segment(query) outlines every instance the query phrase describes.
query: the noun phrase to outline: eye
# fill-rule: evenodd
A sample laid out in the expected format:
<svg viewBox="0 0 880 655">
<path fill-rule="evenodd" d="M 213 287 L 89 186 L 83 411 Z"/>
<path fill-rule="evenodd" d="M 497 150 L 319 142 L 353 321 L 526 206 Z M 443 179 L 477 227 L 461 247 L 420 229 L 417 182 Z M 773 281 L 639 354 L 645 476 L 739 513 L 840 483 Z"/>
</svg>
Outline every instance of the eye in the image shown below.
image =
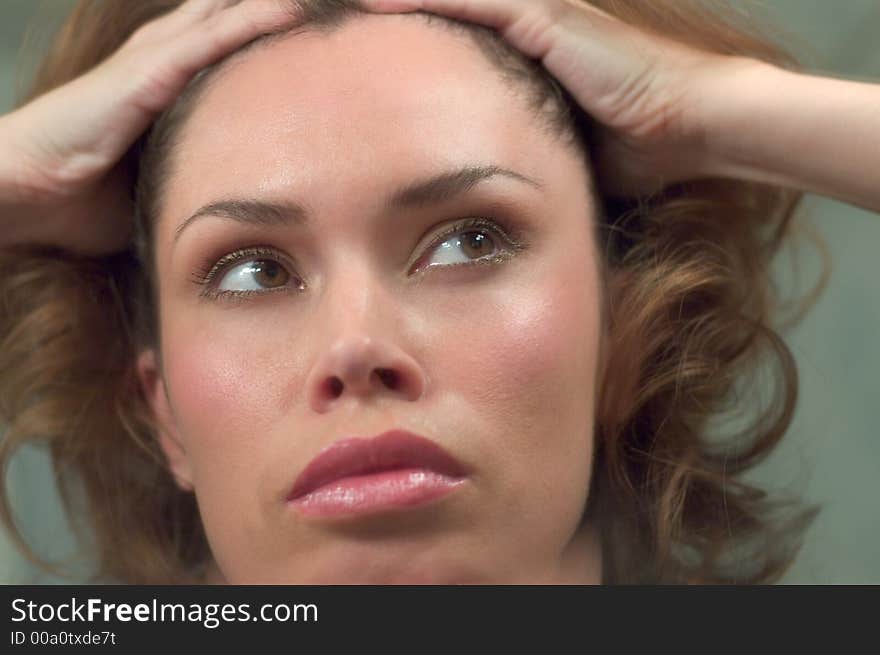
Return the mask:
<svg viewBox="0 0 880 655">
<path fill-rule="evenodd" d="M 297 289 L 303 289 L 302 282 L 294 277 L 283 264 L 284 258 L 277 254 L 272 248 L 254 247 L 240 250 L 229 254 L 223 257 L 207 271 L 197 271 L 194 275 L 193 281 L 206 287 L 200 295 L 212 299 L 222 297 L 243 297 L 289 290 L 291 280 L 295 280 Z"/>
<path fill-rule="evenodd" d="M 252 291 L 259 291 L 268 288 L 277 288 L 282 286 L 289 280 L 290 276 L 278 262 L 268 259 L 253 259 L 231 268 L 221 279 L 217 291 L 235 291 L 241 289 L 229 288 L 224 288 L 228 284 L 234 287 L 241 285 L 247 285 L 249 279 L 256 281 L 256 286 L 243 290 Z"/>
<path fill-rule="evenodd" d="M 428 263 L 421 267 L 423 271 L 430 268 L 466 265 L 499 263 L 511 257 L 524 248 L 521 242 L 508 236 L 504 230 L 491 221 L 485 219 L 477 218 L 458 223 L 435 239 L 427 254 L 418 260 L 417 264 Z"/>
<path fill-rule="evenodd" d="M 244 300 L 249 297 L 293 290 L 301 291 L 305 289 L 305 283 L 290 271 L 295 268 L 288 263 L 288 259 L 273 248 L 257 246 L 242 249 L 223 256 L 214 264 L 193 274 L 193 282 L 206 288 L 199 295 L 210 300 Z M 420 274 L 431 268 L 444 268 L 472 265 L 501 263 L 528 247 L 521 236 L 521 228 L 509 232 L 494 222 L 480 217 L 461 221 L 434 239 L 427 253 L 419 258 L 416 264 L 427 261 L 427 265 L 421 267 Z"/>
</svg>

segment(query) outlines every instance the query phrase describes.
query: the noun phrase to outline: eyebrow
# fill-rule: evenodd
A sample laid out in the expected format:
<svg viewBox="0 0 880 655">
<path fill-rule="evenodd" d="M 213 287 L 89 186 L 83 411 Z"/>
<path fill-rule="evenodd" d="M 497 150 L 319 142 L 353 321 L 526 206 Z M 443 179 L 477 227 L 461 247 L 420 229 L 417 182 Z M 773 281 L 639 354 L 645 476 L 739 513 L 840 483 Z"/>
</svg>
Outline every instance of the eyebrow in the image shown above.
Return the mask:
<svg viewBox="0 0 880 655">
<path fill-rule="evenodd" d="M 468 166 L 440 173 L 404 186 L 395 191 L 385 203 L 385 210 L 411 209 L 439 204 L 466 193 L 479 183 L 498 176 L 502 176 L 528 184 L 538 189 L 543 189 L 543 183 L 512 170 L 494 165 L 482 166 Z M 185 229 L 200 218 L 211 216 L 228 219 L 245 224 L 264 226 L 309 225 L 311 217 L 305 207 L 298 203 L 289 201 L 280 203 L 251 199 L 227 199 L 209 203 L 201 207 L 176 229 L 173 242 L 177 242 Z"/>
</svg>

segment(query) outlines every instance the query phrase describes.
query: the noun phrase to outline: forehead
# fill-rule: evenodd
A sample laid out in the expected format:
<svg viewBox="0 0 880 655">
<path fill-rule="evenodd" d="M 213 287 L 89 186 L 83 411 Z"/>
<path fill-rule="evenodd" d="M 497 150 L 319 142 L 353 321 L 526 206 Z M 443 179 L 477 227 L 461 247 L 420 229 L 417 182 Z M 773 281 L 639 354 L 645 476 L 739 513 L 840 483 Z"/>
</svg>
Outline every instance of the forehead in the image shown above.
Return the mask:
<svg viewBox="0 0 880 655">
<path fill-rule="evenodd" d="M 374 187 L 378 176 L 392 185 L 459 165 L 489 162 L 517 168 L 527 175 L 541 176 L 540 149 L 552 157 L 549 139 L 531 110 L 468 36 L 427 22 L 414 15 L 367 15 L 357 17 L 327 33 L 307 30 L 243 54 L 211 81 L 184 126 L 172 160 L 166 208 L 178 217 L 162 231 L 168 233 L 196 206 L 219 195 L 248 194 L 279 195 L 293 187 L 300 198 L 319 200 L 331 180 L 352 192 Z"/>
</svg>

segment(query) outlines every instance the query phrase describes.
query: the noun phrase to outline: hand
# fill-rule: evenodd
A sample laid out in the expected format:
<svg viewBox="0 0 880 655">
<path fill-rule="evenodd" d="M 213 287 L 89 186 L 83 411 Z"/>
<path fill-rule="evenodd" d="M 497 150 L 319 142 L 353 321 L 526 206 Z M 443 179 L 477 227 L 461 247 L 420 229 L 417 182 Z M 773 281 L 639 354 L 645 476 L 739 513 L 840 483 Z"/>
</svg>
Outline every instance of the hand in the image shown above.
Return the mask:
<svg viewBox="0 0 880 655">
<path fill-rule="evenodd" d="M 654 192 L 669 183 L 712 174 L 717 166 L 707 144 L 714 103 L 724 102 L 723 81 L 750 67 L 764 64 L 750 59 L 699 51 L 679 42 L 635 28 L 581 0 L 361 0 L 368 11 L 400 13 L 422 10 L 492 27 L 507 41 L 530 58 L 540 59 L 546 69 L 567 89 L 583 109 L 605 127 L 597 136 L 599 142 L 588 144 L 596 154 L 597 175 L 603 189 L 613 195 L 631 196 Z"/>
<path fill-rule="evenodd" d="M 262 34 L 280 29 L 296 16 L 278 0 L 188 0 L 173 11 L 140 27 L 114 54 L 91 71 L 39 97 L 0 120 L 0 219 L 3 225 L 3 243 L 36 241 L 89 255 L 107 254 L 124 248 L 132 230 L 130 200 L 120 159 L 163 109 L 169 106 L 198 71 Z"/>
</svg>

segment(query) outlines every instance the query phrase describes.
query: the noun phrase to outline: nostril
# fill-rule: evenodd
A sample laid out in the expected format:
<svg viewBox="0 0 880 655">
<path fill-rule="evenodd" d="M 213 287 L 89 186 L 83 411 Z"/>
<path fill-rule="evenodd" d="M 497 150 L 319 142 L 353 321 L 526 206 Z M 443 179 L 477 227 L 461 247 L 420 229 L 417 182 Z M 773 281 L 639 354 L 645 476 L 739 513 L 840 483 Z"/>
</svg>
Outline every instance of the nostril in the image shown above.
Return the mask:
<svg viewBox="0 0 880 655">
<path fill-rule="evenodd" d="M 396 389 L 398 382 L 398 377 L 396 373 L 392 370 L 388 369 L 378 369 L 377 374 L 386 386 L 392 389 Z"/>
<path fill-rule="evenodd" d="M 328 386 L 331 393 L 334 397 L 338 397 L 341 393 L 343 389 L 343 385 L 341 381 L 338 377 L 333 377 L 327 382 Z"/>
</svg>

